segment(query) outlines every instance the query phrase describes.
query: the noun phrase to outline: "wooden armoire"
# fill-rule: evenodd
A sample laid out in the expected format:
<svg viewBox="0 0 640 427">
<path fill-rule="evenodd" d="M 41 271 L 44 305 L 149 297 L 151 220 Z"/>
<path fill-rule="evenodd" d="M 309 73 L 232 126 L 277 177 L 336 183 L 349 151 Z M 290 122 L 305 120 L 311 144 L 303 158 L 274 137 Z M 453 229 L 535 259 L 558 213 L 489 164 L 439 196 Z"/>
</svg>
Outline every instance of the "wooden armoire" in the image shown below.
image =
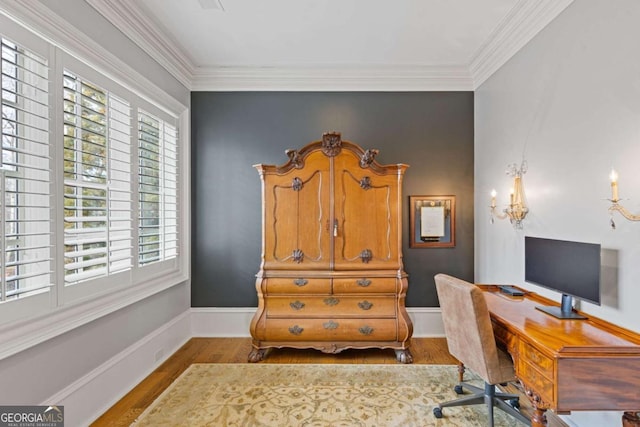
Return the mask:
<svg viewBox="0 0 640 427">
<path fill-rule="evenodd" d="M 268 348 L 311 348 L 330 353 L 337 353 L 345 349 L 384 348 L 395 349 L 398 361 L 411 364 L 412 358 L 409 348 L 413 327 L 405 308 L 405 299 L 408 283 L 402 260 L 402 181 L 407 164 L 381 165 L 374 160 L 378 150 L 365 150 L 353 143 L 341 139 L 340 132 L 323 134 L 322 140 L 310 143 L 299 150 L 287 150 L 288 161 L 283 166 L 256 164 L 262 183 L 262 250 L 261 263 L 256 282 L 259 306 L 252 320 L 250 330 L 254 342 L 248 361 L 257 362 L 263 359 Z"/>
</svg>

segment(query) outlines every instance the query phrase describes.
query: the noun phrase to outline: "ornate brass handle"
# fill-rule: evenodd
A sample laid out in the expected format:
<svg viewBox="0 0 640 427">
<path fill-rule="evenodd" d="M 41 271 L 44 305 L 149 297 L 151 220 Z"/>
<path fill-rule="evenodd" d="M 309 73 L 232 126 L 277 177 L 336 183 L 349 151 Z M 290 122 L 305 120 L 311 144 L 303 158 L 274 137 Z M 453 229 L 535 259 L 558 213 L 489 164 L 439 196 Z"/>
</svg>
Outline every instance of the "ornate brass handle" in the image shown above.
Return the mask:
<svg viewBox="0 0 640 427">
<path fill-rule="evenodd" d="M 359 328 L 359 332 L 364 335 L 370 335 L 373 333 L 374 329 L 367 325 L 364 326 Z"/>
<path fill-rule="evenodd" d="M 299 264 L 300 263 L 302 262 L 304 258 L 304 254 L 302 250 L 298 249 L 295 249 L 292 254 L 292 257 L 295 262 Z"/>
<path fill-rule="evenodd" d="M 364 249 L 359 255 L 363 263 L 369 263 L 372 259 L 373 255 L 371 250 L 369 249 Z"/>
<path fill-rule="evenodd" d="M 303 278 L 297 278 L 299 279 L 295 279 L 293 282 L 295 285 L 301 287 L 306 285 L 307 283 L 308 285 L 308 280 L 307 280 Z"/>
<path fill-rule="evenodd" d="M 295 191 L 299 191 L 302 189 L 303 185 L 303 181 L 298 177 L 294 177 L 294 178 L 292 181 L 292 189 Z"/>
<path fill-rule="evenodd" d="M 332 320 L 331 320 L 328 322 L 323 323 L 323 327 L 328 330 L 333 330 L 338 328 L 339 324 L 335 322 Z"/>
<path fill-rule="evenodd" d="M 367 287 L 371 284 L 371 280 L 364 278 L 362 279 L 357 280 L 357 285 L 363 287 Z"/>
<path fill-rule="evenodd" d="M 324 303 L 329 306 L 333 306 L 337 305 L 340 301 L 339 299 L 333 297 L 329 297 L 324 299 Z"/>
<path fill-rule="evenodd" d="M 288 328 L 289 332 L 294 335 L 299 335 L 305 330 L 297 325 L 295 325 L 293 326 Z"/>
<path fill-rule="evenodd" d="M 362 309 L 363 310 L 367 310 L 371 309 L 373 305 L 372 303 L 365 300 L 363 301 L 358 303 L 358 307 Z"/>
<path fill-rule="evenodd" d="M 305 304 L 297 300 L 295 301 L 290 303 L 291 308 L 295 310 L 300 310 L 305 307 Z"/>
</svg>

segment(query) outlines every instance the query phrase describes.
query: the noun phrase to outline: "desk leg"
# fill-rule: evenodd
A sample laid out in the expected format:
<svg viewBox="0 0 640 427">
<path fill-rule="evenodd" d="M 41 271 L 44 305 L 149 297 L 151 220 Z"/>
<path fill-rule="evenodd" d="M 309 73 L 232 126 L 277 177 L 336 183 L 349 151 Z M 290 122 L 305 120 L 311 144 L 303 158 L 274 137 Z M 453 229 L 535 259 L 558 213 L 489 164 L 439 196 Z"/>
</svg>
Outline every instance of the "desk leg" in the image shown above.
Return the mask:
<svg viewBox="0 0 640 427">
<path fill-rule="evenodd" d="M 545 408 L 540 408 L 534 407 L 534 410 L 531 419 L 531 427 L 547 427 L 546 410 Z"/>
<path fill-rule="evenodd" d="M 531 418 L 531 427 L 546 427 L 547 423 L 546 412 L 549 407 L 535 391 L 527 387 L 521 382 L 520 383 L 523 387 L 523 388 L 533 407 L 533 412 Z"/>
<path fill-rule="evenodd" d="M 629 411 L 624 413 L 622 417 L 622 426 L 625 427 L 640 427 L 640 415 L 639 417 L 640 412 L 631 412 Z"/>
</svg>

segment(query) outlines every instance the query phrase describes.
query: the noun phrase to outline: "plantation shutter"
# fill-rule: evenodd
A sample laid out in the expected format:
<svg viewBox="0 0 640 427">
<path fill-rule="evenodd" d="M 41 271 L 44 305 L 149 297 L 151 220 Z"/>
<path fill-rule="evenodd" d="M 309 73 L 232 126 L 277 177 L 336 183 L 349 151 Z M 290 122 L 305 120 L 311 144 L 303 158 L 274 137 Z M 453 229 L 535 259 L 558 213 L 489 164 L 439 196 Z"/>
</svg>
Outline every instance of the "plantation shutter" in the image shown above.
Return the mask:
<svg viewBox="0 0 640 427">
<path fill-rule="evenodd" d="M 163 170 L 163 180 L 164 196 L 163 200 L 164 222 L 164 258 L 166 259 L 178 257 L 178 222 L 177 185 L 178 169 L 177 146 L 177 130 L 174 126 L 164 123 Z"/>
<path fill-rule="evenodd" d="M 2 81 L 2 139 L 0 163 L 0 266 L 1 273 L 0 302 L 48 291 L 52 284 L 52 274 L 53 264 L 51 250 L 53 244 L 50 197 L 51 167 L 49 135 L 48 79 L 49 71 L 47 60 L 3 37 L 1 42 L 2 54 L 1 71 Z"/>
<path fill-rule="evenodd" d="M 109 199 L 109 238 L 110 260 L 110 273 L 128 270 L 132 268 L 133 232 L 132 209 L 131 168 L 131 108 L 127 102 L 110 94 L 109 99 L 109 129 L 110 133 L 109 144 L 110 166 L 109 170 L 110 176 Z"/>
<path fill-rule="evenodd" d="M 143 111 L 139 111 L 138 117 L 139 181 L 139 264 L 143 265 L 162 260 L 173 258 L 177 256 L 177 151 L 177 132 L 175 127 Z"/>
<path fill-rule="evenodd" d="M 132 239 L 130 173 L 130 107 L 127 102 L 116 97 L 96 85 L 83 80 L 66 70 L 63 77 L 64 108 L 64 205 L 65 283 L 72 284 L 131 268 Z"/>
</svg>

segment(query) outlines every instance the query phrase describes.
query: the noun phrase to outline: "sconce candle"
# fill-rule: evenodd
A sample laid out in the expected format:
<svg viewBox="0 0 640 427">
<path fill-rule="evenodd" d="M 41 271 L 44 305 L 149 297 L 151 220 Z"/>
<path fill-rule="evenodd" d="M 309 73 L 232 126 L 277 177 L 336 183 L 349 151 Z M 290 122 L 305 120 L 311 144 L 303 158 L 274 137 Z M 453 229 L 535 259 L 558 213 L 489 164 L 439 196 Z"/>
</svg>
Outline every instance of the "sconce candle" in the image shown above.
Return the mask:
<svg viewBox="0 0 640 427">
<path fill-rule="evenodd" d="M 619 201 L 618 188 L 617 182 L 618 180 L 618 175 L 617 173 L 613 168 L 609 176 L 611 183 L 612 197 L 611 201 L 615 203 Z"/>
<path fill-rule="evenodd" d="M 496 199 L 497 193 L 495 189 L 493 189 L 490 194 L 491 194 L 491 208 L 495 208 L 496 206 Z"/>
</svg>

